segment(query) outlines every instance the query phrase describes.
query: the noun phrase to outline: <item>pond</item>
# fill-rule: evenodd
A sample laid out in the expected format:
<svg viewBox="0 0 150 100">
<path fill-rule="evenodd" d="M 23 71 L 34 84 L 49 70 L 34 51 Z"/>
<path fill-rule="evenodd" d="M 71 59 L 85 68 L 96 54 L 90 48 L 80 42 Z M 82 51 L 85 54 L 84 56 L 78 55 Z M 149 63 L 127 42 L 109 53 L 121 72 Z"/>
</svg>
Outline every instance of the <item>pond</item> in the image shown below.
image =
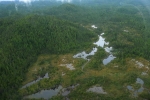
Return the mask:
<svg viewBox="0 0 150 100">
<path fill-rule="evenodd" d="M 63 96 L 67 96 L 71 91 L 72 90 L 78 86 L 80 85 L 78 84 L 74 85 L 73 85 L 66 88 L 63 88 L 60 92 L 61 95 Z"/>
<path fill-rule="evenodd" d="M 134 89 L 134 87 L 129 85 L 128 84 L 127 89 L 131 92 L 133 97 L 138 97 L 138 94 L 143 92 L 145 89 L 143 86 L 144 85 L 144 81 L 142 79 L 138 78 L 136 80 L 136 84 L 140 84 L 140 87 L 138 89 Z"/>
<path fill-rule="evenodd" d="M 24 97 L 24 99 L 28 99 L 26 98 L 30 99 L 34 99 L 32 98 L 38 99 L 42 98 L 46 100 L 48 100 L 54 96 L 59 95 L 57 94 L 61 94 L 63 96 L 67 96 L 71 91 L 72 90 L 78 86 L 80 85 L 78 84 L 74 85 L 73 85 L 66 88 L 64 88 L 60 85 L 59 84 L 58 88 L 46 90 L 41 90 L 40 92 L 27 96 Z"/>
<path fill-rule="evenodd" d="M 109 44 L 106 42 L 105 43 L 105 38 L 103 38 L 100 34 L 99 38 L 100 39 L 96 42 L 94 44 L 103 48 L 105 44 Z M 102 34 L 103 34 L 103 33 L 102 32 Z"/>
<path fill-rule="evenodd" d="M 96 29 L 98 28 L 94 25 L 90 26 L 95 29 Z"/>
<path fill-rule="evenodd" d="M 93 50 L 89 53 L 87 53 L 84 51 L 73 56 L 73 58 L 81 58 L 86 60 L 90 60 L 86 58 L 89 56 L 92 56 L 96 54 L 94 53 L 96 53 L 98 49 L 97 48 L 93 48 Z"/>
<path fill-rule="evenodd" d="M 36 80 L 29 83 L 28 83 L 22 87 L 22 89 L 30 86 L 33 84 L 34 84 L 41 80 L 45 78 L 49 78 L 49 76 L 47 72 L 44 76 L 45 77 L 40 77 Z"/>
<path fill-rule="evenodd" d="M 81 58 L 89 61 L 91 59 L 87 59 L 88 56 L 92 56 L 95 55 L 96 51 L 97 53 L 98 48 L 97 47 L 100 47 L 104 48 L 105 50 L 109 55 L 108 57 L 103 60 L 103 64 L 106 65 L 116 58 L 115 55 L 114 57 L 111 51 L 114 49 L 112 47 L 108 47 L 109 43 L 110 42 L 106 42 L 105 40 L 106 39 L 101 36 L 105 34 L 105 33 L 100 34 L 102 35 L 98 35 L 99 39 L 97 42 L 93 43 L 94 44 L 97 46 L 96 48 L 95 46 L 92 51 L 88 54 L 84 51 L 73 56 L 73 58 Z"/>
<path fill-rule="evenodd" d="M 56 96 L 63 87 L 60 85 L 58 88 L 54 89 L 47 90 L 43 90 L 37 93 L 27 96 L 24 97 L 24 99 L 28 98 L 31 99 L 35 98 L 36 99 L 44 98 L 46 100 L 50 99 L 52 96 Z"/>
<path fill-rule="evenodd" d="M 105 59 L 103 60 L 103 64 L 106 65 L 116 58 L 115 56 L 111 55 L 110 55 Z"/>
</svg>

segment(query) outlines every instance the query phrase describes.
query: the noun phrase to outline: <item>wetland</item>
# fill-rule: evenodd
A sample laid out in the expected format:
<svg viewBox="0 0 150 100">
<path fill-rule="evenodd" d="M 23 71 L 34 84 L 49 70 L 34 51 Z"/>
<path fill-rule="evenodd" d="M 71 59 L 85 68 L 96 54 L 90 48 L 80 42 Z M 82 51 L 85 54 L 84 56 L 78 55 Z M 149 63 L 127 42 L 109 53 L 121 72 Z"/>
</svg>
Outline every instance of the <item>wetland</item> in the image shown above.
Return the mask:
<svg viewBox="0 0 150 100">
<path fill-rule="evenodd" d="M 24 2 L 16 1 L 8 2 L 10 1 L 0 2 L 0 81 L 0 98 L 4 100 L 102 100 L 150 100 L 150 29 L 148 28 L 150 25 L 149 11 L 148 6 L 150 6 L 150 2 L 139 0 L 101 0 L 97 1 L 91 0 L 51 0 L 49 1 L 40 1 Z"/>
</svg>

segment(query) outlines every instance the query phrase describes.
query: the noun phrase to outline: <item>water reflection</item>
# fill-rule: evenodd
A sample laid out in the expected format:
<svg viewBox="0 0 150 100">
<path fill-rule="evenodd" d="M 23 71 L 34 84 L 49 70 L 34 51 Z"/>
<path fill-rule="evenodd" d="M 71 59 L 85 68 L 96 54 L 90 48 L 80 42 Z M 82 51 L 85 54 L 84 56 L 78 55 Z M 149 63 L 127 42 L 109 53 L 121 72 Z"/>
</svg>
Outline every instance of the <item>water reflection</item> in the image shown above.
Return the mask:
<svg viewBox="0 0 150 100">
<path fill-rule="evenodd" d="M 103 33 L 100 35 L 98 35 L 99 39 L 97 42 L 93 43 L 94 44 L 105 49 L 106 52 L 110 54 L 109 55 L 106 59 L 103 60 L 103 64 L 106 65 L 116 58 L 115 55 L 114 57 L 111 51 L 114 49 L 111 47 L 103 47 L 109 45 L 109 42 L 107 42 L 104 40 L 106 39 L 101 36 L 105 34 Z M 94 48 L 93 49 L 88 55 L 85 51 L 84 51 L 73 56 L 73 58 L 81 58 L 89 61 L 91 59 L 87 59 L 88 56 L 95 55 L 96 51 L 97 53 L 98 48 L 96 47 Z"/>
<path fill-rule="evenodd" d="M 138 85 L 138 83 L 142 85 L 143 87 L 144 81 L 142 79 L 138 78 L 137 78 L 136 82 Z"/>
<path fill-rule="evenodd" d="M 134 91 L 133 87 L 129 85 L 127 87 L 128 90 L 133 91 Z"/>
<path fill-rule="evenodd" d="M 96 51 L 97 53 L 97 48 L 93 48 L 93 50 L 88 54 L 84 51 L 73 56 L 73 58 L 81 58 L 86 60 L 90 60 L 86 58 L 89 56 L 91 56 L 95 55 Z"/>
<path fill-rule="evenodd" d="M 47 90 L 43 90 L 37 93 L 24 97 L 25 98 L 33 99 L 33 98 L 37 99 L 44 98 L 46 100 L 50 99 L 52 96 L 56 96 L 62 88 L 61 84 L 59 87 L 53 90 L 54 89 Z"/>
<path fill-rule="evenodd" d="M 69 87 L 65 88 L 64 87 L 61 91 L 61 95 L 63 96 L 67 96 L 71 91 L 72 90 L 78 86 L 80 85 L 78 83 L 77 85 L 73 85 Z"/>
<path fill-rule="evenodd" d="M 116 58 L 115 56 L 111 55 L 110 55 L 105 59 L 103 60 L 103 64 L 106 65 Z"/>
<path fill-rule="evenodd" d="M 111 51 L 114 49 L 111 47 L 106 47 L 104 48 L 106 52 L 111 54 Z"/>
<path fill-rule="evenodd" d="M 105 43 L 108 44 L 105 42 L 105 38 L 104 38 L 101 36 L 99 36 L 99 40 L 95 43 L 94 44 L 103 48 Z"/>
<path fill-rule="evenodd" d="M 95 29 L 96 29 L 98 28 L 94 25 L 90 26 Z"/>
<path fill-rule="evenodd" d="M 27 96 L 24 97 L 24 99 L 29 98 L 30 99 L 34 99 L 32 98 L 38 99 L 42 98 L 46 100 L 47 100 L 53 97 L 54 96 L 58 95 L 56 94 L 61 94 L 62 96 L 66 96 L 70 93 L 72 89 L 76 88 L 76 87 L 80 85 L 79 84 L 73 85 L 66 88 L 63 88 L 60 84 L 58 88 L 47 90 L 41 90 L 40 92 Z"/>
<path fill-rule="evenodd" d="M 135 89 L 131 86 L 129 85 L 128 84 L 127 89 L 132 92 L 133 97 L 138 97 L 138 94 L 143 92 L 145 88 L 143 87 L 144 83 L 144 81 L 142 79 L 138 78 L 137 77 L 136 84 L 140 84 L 141 85 L 139 89 Z"/>
<path fill-rule="evenodd" d="M 40 77 L 36 80 L 29 83 L 28 83 L 22 87 L 22 89 L 30 86 L 33 84 L 34 84 L 41 80 L 45 78 L 49 78 L 49 76 L 47 72 L 42 79 L 42 77 Z"/>
</svg>

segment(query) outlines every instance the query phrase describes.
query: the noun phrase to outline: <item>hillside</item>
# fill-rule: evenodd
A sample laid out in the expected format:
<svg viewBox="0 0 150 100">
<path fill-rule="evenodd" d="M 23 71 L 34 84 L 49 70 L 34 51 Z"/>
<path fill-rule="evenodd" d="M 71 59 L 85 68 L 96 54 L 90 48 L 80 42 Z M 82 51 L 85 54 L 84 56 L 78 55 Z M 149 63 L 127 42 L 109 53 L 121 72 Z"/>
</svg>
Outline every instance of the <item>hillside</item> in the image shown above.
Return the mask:
<svg viewBox="0 0 150 100">
<path fill-rule="evenodd" d="M 13 98 L 11 93 L 15 93 L 14 92 L 15 89 L 19 88 L 20 84 L 24 79 L 28 68 L 32 63 L 32 62 L 36 60 L 38 55 L 41 54 L 59 54 L 73 52 L 79 50 L 84 47 L 85 48 L 90 45 L 92 40 L 91 39 L 96 37 L 96 34 L 93 33 L 89 31 L 77 24 L 74 24 L 70 22 L 63 20 L 58 19 L 54 17 L 49 16 L 29 15 L 15 21 L 11 23 L 8 20 L 8 24 L 1 26 L 1 30 L 3 30 L 1 34 L 0 43 L 1 43 L 0 56 L 0 65 L 1 63 L 0 71 L 1 69 L 0 77 L 1 75 L 0 80 L 2 80 L 0 86 L 1 91 L 3 91 L 3 97 L 9 99 L 9 98 Z M 5 74 L 5 73 L 9 73 L 10 74 Z"/>
<path fill-rule="evenodd" d="M 26 5 L 23 3 L 18 3 L 18 10 L 15 9 L 15 3 L 13 2 L 4 6 L 2 2 L 0 2 L 3 6 L 0 5 L 0 80 L 0 97 L 4 100 L 49 100 L 67 100 L 65 99 L 74 100 L 146 100 L 150 100 L 150 27 L 150 15 L 148 7 L 149 3 L 139 0 L 99 0 L 81 0 L 81 2 L 75 0 L 71 3 L 62 2 L 54 0 L 50 0 L 53 2 L 45 1 L 36 1 Z"/>
</svg>

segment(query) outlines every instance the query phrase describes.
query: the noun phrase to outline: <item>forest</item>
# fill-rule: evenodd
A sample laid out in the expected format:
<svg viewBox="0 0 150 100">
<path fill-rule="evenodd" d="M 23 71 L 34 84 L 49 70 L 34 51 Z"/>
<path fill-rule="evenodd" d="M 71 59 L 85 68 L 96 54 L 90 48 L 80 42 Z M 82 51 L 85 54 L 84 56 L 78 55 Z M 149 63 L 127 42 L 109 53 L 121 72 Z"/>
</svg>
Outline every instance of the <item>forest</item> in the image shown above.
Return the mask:
<svg viewBox="0 0 150 100">
<path fill-rule="evenodd" d="M 150 79 L 150 74 L 149 70 L 150 66 L 150 24 L 150 15 L 149 11 L 146 7 L 150 5 L 148 2 L 146 6 L 138 0 L 126 0 L 128 1 L 118 0 L 115 1 L 111 0 L 92 1 L 90 0 L 81 2 L 75 1 L 72 3 L 66 3 L 51 1 L 36 1 L 28 5 L 22 2 L 0 2 L 0 98 L 3 100 L 14 100 L 29 99 L 31 98 L 24 98 L 29 95 L 34 94 L 44 89 L 56 88 L 60 85 L 66 88 L 75 84 L 79 84 L 76 89 L 72 89 L 70 94 L 67 96 L 63 96 L 59 94 L 48 99 L 55 100 L 66 100 L 67 97 L 71 100 L 83 100 L 87 99 L 91 100 L 93 99 L 97 100 L 101 99 L 108 100 L 116 100 L 120 99 L 125 100 L 134 100 L 150 99 Z M 73 55 L 84 50 L 89 53 L 93 47 L 97 47 L 92 43 L 98 40 L 97 36 L 104 32 L 103 36 L 107 42 L 109 40 L 109 47 L 113 47 L 112 53 L 116 57 L 112 62 L 107 65 L 103 65 L 103 59 L 110 55 L 102 48 L 98 46 L 98 50 L 94 56 L 89 56 L 90 62 L 80 58 L 78 59 L 73 58 Z M 132 97 L 132 93 L 125 88 L 130 84 L 136 89 L 140 87 L 134 82 L 138 77 L 144 80 L 144 92 L 139 93 L 137 97 Z M 94 85 L 97 86 L 103 86 L 108 93 L 107 95 L 96 94 L 92 92 L 86 92 L 87 89 Z M 26 88 L 21 89 L 22 86 L 36 79 L 40 76 L 44 76 L 48 72 L 50 78 L 44 79 Z M 76 70 L 70 71 L 64 68 L 60 68 L 63 59 L 66 59 L 67 64 L 72 62 Z M 145 67 L 137 69 L 137 62 L 141 62 Z M 90 28 L 94 23 L 98 28 L 96 29 Z M 146 70 L 147 75 L 143 76 L 140 74 Z M 34 73 L 29 69 L 39 69 Z M 62 71 L 66 73 L 66 75 L 61 75 Z M 43 100 L 45 98 L 35 98 L 35 100 L 39 99 Z M 119 66 L 117 68 L 113 66 Z M 135 61 L 136 64 L 132 63 Z"/>
</svg>

